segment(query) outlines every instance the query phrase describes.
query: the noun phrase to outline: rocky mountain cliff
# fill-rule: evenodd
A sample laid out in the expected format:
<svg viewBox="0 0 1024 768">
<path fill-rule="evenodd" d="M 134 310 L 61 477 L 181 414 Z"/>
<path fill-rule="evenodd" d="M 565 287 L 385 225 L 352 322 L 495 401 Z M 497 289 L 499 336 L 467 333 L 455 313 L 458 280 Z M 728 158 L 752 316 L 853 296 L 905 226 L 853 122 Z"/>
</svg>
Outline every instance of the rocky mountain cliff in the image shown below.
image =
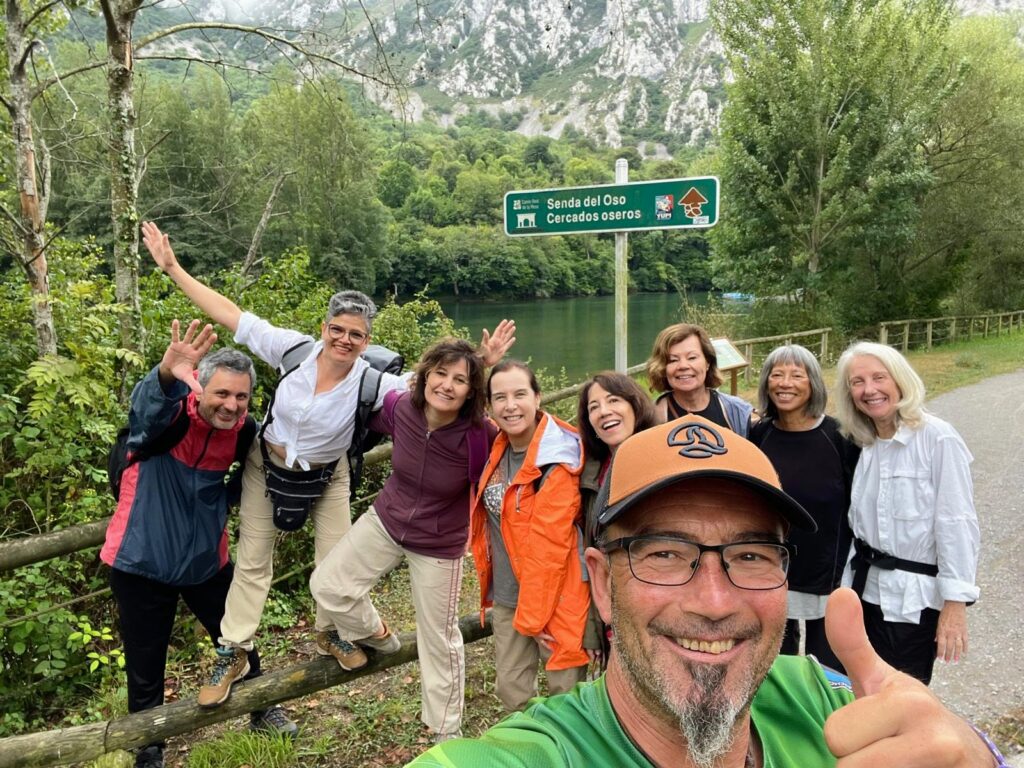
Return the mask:
<svg viewBox="0 0 1024 768">
<path fill-rule="evenodd" d="M 398 99 L 395 93 L 378 93 L 378 100 L 411 120 L 433 120 L 445 125 L 463 115 L 482 109 L 524 134 L 558 136 L 570 129 L 612 146 L 634 144 L 653 152 L 705 143 L 715 132 L 723 103 L 725 68 L 721 47 L 708 22 L 708 0 L 380 0 L 366 5 L 371 22 L 344 0 L 314 3 L 309 0 L 184 0 L 197 17 L 245 21 L 287 28 L 322 28 L 348 40 L 336 55 L 369 68 L 383 48 L 393 69 L 404 77 L 409 86 Z M 1024 9 L 1024 0 L 959 0 L 963 13 L 1002 13 Z M 165 0 L 164 8 L 181 0 Z"/>
</svg>

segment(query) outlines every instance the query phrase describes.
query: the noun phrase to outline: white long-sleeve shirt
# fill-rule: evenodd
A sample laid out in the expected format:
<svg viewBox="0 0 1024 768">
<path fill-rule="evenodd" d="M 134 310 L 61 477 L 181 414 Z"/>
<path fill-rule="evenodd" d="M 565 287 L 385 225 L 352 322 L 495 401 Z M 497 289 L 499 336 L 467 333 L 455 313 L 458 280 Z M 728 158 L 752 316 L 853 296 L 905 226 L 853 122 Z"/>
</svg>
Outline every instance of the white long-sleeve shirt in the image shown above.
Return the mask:
<svg viewBox="0 0 1024 768">
<path fill-rule="evenodd" d="M 265 433 L 266 441 L 285 448 L 287 467 L 306 469 L 312 464 L 327 464 L 345 455 L 352 441 L 362 373 L 369 365 L 364 359 L 358 358 L 347 376 L 329 391 L 316 394 L 317 360 L 324 342 L 319 340 L 308 357 L 279 384 L 273 406 L 273 418 Z M 245 345 L 258 357 L 276 369 L 281 363 L 285 352 L 300 342 L 312 338 L 297 331 L 279 328 L 249 312 L 242 312 L 234 338 L 237 343 Z M 407 377 L 383 373 L 374 411 L 381 407 L 387 391 L 407 389 Z"/>
<path fill-rule="evenodd" d="M 927 413 L 918 430 L 902 425 L 892 439 L 878 440 L 863 449 L 853 479 L 849 520 L 855 535 L 876 549 L 899 558 L 938 566 L 937 577 L 897 570 L 870 568 L 862 599 L 880 606 L 887 621 L 919 623 L 922 608 L 941 610 L 946 601 L 967 602 L 976 600 L 981 590 L 975 585 L 980 538 L 969 466 L 974 457 L 952 425 Z M 853 576 L 848 562 L 842 583 L 850 587 Z"/>
</svg>

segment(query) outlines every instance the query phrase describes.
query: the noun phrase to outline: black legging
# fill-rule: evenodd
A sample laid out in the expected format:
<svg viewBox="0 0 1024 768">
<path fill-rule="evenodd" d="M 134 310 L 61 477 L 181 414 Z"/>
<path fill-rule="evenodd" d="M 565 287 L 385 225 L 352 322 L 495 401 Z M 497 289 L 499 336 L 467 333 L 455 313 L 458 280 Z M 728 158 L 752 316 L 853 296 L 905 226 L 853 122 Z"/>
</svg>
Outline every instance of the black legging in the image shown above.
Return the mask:
<svg viewBox="0 0 1024 768">
<path fill-rule="evenodd" d="M 209 633 L 214 644 L 218 641 L 225 602 L 233 573 L 231 562 L 204 583 L 190 586 L 174 586 L 111 568 L 110 585 L 118 605 L 121 633 L 125 655 L 128 695 L 128 711 L 132 713 L 156 707 L 163 703 L 166 659 L 179 596 Z M 250 668 L 246 680 L 261 675 L 259 654 L 254 650 L 248 653 Z"/>
</svg>

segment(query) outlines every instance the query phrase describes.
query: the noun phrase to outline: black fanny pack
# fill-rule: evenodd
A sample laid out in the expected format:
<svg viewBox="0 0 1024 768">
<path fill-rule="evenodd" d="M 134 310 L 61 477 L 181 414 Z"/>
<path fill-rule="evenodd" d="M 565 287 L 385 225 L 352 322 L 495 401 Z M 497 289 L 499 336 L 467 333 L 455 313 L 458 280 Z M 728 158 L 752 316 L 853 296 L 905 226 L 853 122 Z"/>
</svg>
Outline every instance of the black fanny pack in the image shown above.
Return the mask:
<svg viewBox="0 0 1024 768">
<path fill-rule="evenodd" d="M 319 468 L 299 471 L 282 468 L 271 461 L 265 441 L 261 439 L 260 446 L 263 458 L 263 466 L 266 488 L 266 494 L 271 500 L 273 511 L 273 523 L 279 530 L 291 532 L 300 529 L 307 519 L 315 502 L 319 499 L 331 481 L 338 462 L 337 460 Z"/>
</svg>

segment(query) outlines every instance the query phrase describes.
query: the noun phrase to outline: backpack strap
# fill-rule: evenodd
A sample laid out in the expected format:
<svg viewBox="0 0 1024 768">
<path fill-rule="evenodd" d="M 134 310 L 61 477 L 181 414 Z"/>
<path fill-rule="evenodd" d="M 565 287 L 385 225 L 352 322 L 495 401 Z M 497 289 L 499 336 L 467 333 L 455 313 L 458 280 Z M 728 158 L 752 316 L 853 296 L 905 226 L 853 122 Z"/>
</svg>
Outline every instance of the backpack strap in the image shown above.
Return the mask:
<svg viewBox="0 0 1024 768">
<path fill-rule="evenodd" d="M 369 423 L 379 392 L 382 376 L 382 372 L 368 365 L 361 374 L 359 390 L 359 400 L 356 410 L 352 438 L 348 452 L 348 460 L 350 472 L 350 497 L 354 498 L 361 479 L 363 466 L 363 441 L 369 430 Z"/>
<path fill-rule="evenodd" d="M 305 359 L 309 357 L 315 347 L 316 342 L 312 338 L 307 337 L 286 350 L 283 354 L 281 363 L 278 367 L 279 377 L 266 409 L 265 417 L 259 430 L 258 437 L 262 441 L 266 429 L 273 420 L 273 407 L 280 384 L 283 379 L 297 369 Z"/>
<path fill-rule="evenodd" d="M 560 464 L 556 463 L 552 463 L 544 466 L 544 467 L 540 475 L 533 481 L 534 491 L 535 494 L 539 493 L 542 486 L 553 471 Z"/>
</svg>

